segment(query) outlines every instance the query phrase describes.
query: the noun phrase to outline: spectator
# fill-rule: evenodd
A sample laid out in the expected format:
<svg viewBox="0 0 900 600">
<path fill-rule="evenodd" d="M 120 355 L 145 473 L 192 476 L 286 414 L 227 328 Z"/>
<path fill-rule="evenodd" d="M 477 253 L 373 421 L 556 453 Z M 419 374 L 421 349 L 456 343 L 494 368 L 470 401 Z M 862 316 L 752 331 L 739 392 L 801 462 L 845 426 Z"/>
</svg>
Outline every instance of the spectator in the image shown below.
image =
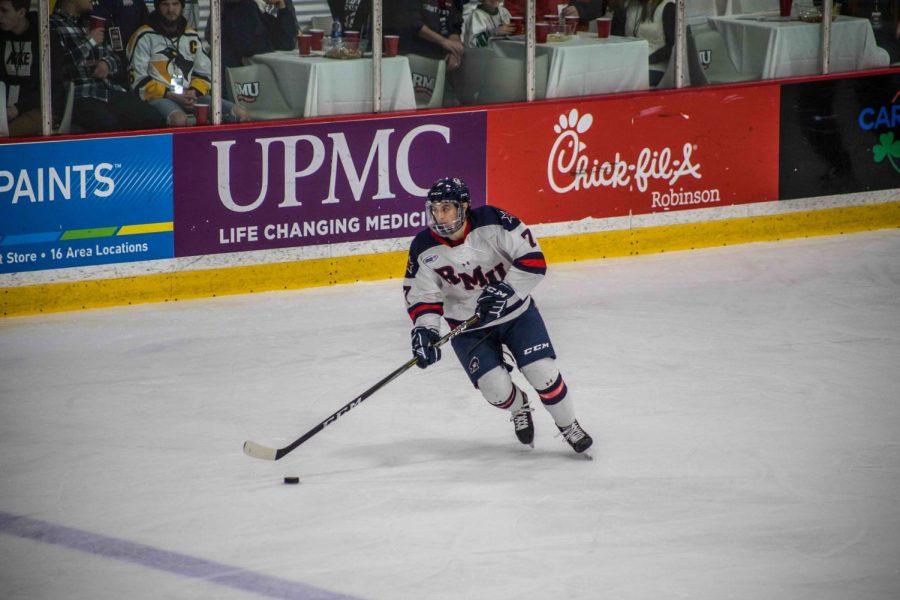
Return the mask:
<svg viewBox="0 0 900 600">
<path fill-rule="evenodd" d="M 51 43 L 58 45 L 58 59 L 52 69 L 59 69 L 65 82 L 74 82 L 75 94 L 72 121 L 87 131 L 107 131 L 156 128 L 164 125 L 165 121 L 159 113 L 133 93 L 127 91 L 112 79 L 124 67 L 113 52 L 104 45 L 105 28 L 101 27 L 88 32 L 82 19 L 92 11 L 92 0 L 58 0 L 50 21 L 52 37 Z"/>
<path fill-rule="evenodd" d="M 96 0 L 92 14 L 106 19 L 106 43 L 111 50 L 116 53 L 121 65 L 127 65 L 126 46 L 134 32 L 142 25 L 146 23 L 149 16 L 148 10 L 144 0 Z M 127 69 L 121 68 L 117 82 L 124 87 L 129 86 Z"/>
<path fill-rule="evenodd" d="M 211 86 L 211 63 L 203 48 L 199 34 L 188 26 L 183 14 L 184 0 L 154 0 L 155 11 L 149 16 L 148 24 L 138 29 L 128 44 L 128 54 L 132 87 L 155 109 L 166 119 L 168 125 L 178 127 L 188 125 L 187 114 L 194 112 L 197 101 L 208 94 Z M 245 121 L 248 116 L 246 110 L 222 99 L 223 117 L 226 122 Z"/>
<path fill-rule="evenodd" d="M 545 15 L 554 14 L 558 14 L 558 5 L 566 2 L 559 2 L 556 0 L 536 0 L 536 19 L 541 22 Z M 505 0 L 503 5 L 509 12 L 513 16 L 525 16 L 525 12 L 526 0 Z M 574 16 L 579 13 L 576 8 L 572 6 L 573 2 L 569 2 L 564 12 L 565 16 Z"/>
<path fill-rule="evenodd" d="M 2 62 L 0 69 L 0 80 L 6 84 L 7 117 L 10 137 L 37 135 L 42 134 L 42 124 L 40 102 L 40 81 L 38 17 L 36 12 L 28 11 L 31 0 L 0 0 L 0 58 Z M 51 84 L 51 89 L 58 97 L 61 93 L 63 86 Z"/>
<path fill-rule="evenodd" d="M 371 0 L 328 0 L 329 8 L 333 19 L 341 24 L 343 30 L 360 31 L 361 38 L 368 39 L 368 33 L 370 26 Z"/>
<path fill-rule="evenodd" d="M 674 0 L 619 0 L 613 7 L 612 34 L 646 39 L 649 44 L 649 81 L 651 87 L 656 87 L 662 79 L 667 68 L 675 41 L 676 6 Z"/>
<path fill-rule="evenodd" d="M 405 27 L 400 39 L 400 52 L 418 54 L 434 58 L 443 58 L 447 63 L 448 71 L 453 71 L 460 66 L 464 52 L 464 47 L 461 41 L 462 22 L 460 5 L 452 0 L 405 0 Z"/>
<path fill-rule="evenodd" d="M 565 16 L 573 16 L 577 15 L 579 18 L 579 29 L 583 30 L 587 30 L 589 23 L 593 20 L 603 16 L 606 11 L 606 0 L 573 0 L 565 10 Z"/>
<path fill-rule="evenodd" d="M 490 39 L 495 36 L 510 35 L 515 33 L 515 26 L 510 24 L 510 12 L 500 5 L 500 0 L 482 0 L 475 10 L 470 12 L 463 24 L 463 40 L 466 47 L 471 48 L 488 46 Z"/>
<path fill-rule="evenodd" d="M 295 48 L 298 31 L 295 11 L 291 0 L 224 0 L 222 4 L 222 58 L 223 68 L 243 66 L 243 59 L 259 54 L 280 50 L 290 50 Z M 210 40 L 210 28 L 207 24 L 206 39 Z"/>
</svg>

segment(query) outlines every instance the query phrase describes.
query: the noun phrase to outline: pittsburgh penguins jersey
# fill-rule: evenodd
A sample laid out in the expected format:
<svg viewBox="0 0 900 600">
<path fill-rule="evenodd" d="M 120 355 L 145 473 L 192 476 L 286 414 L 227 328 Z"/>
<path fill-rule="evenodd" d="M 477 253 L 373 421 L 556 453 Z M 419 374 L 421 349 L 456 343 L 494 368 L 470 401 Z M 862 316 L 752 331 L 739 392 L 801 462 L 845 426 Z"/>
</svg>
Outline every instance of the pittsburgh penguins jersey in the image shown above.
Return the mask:
<svg viewBox="0 0 900 600">
<path fill-rule="evenodd" d="M 510 312 L 500 319 L 490 322 L 491 326 L 515 319 L 529 307 L 532 301 L 530 294 L 546 273 L 546 263 L 538 243 L 531 231 L 514 216 L 493 206 L 483 206 L 469 211 L 462 240 L 451 241 L 426 228 L 412 240 L 403 287 L 408 313 L 415 325 L 439 329 L 441 315 L 454 327 L 471 317 L 476 311 L 476 301 L 486 284 L 504 281 L 514 289 L 517 295 L 512 299 Z"/>
<path fill-rule="evenodd" d="M 127 48 L 130 66 L 131 87 L 139 92 L 142 99 L 149 100 L 163 98 L 167 90 L 179 94 L 190 88 L 196 89 L 200 95 L 209 94 L 210 86 L 211 61 L 202 48 L 201 39 L 195 30 L 188 28 L 181 34 L 171 38 L 159 32 L 149 25 L 143 25 L 133 35 Z"/>
</svg>

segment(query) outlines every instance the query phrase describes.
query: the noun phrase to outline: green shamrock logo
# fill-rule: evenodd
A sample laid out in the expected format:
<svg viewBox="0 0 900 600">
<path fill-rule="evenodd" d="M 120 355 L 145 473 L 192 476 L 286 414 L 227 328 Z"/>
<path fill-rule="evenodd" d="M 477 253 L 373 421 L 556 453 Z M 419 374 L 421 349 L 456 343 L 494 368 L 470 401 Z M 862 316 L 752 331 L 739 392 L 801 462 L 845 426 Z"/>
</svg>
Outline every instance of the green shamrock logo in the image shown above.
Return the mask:
<svg viewBox="0 0 900 600">
<path fill-rule="evenodd" d="M 887 132 L 879 136 L 880 145 L 873 147 L 874 158 L 875 162 L 880 163 L 887 157 L 894 169 L 900 174 L 900 169 L 894 161 L 894 158 L 900 159 L 900 140 L 894 141 L 894 132 Z"/>
</svg>

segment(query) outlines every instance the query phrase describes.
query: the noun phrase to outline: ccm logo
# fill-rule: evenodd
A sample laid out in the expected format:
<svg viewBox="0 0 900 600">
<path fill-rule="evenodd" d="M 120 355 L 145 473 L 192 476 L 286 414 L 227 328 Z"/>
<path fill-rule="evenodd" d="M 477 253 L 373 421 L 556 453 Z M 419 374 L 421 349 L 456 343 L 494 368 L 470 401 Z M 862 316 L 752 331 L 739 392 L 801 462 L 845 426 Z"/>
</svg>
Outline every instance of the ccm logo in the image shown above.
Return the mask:
<svg viewBox="0 0 900 600">
<path fill-rule="evenodd" d="M 531 347 L 525 349 L 523 354 L 528 355 L 534 352 L 542 350 L 550 347 L 550 343 L 543 343 L 535 346 Z"/>
</svg>

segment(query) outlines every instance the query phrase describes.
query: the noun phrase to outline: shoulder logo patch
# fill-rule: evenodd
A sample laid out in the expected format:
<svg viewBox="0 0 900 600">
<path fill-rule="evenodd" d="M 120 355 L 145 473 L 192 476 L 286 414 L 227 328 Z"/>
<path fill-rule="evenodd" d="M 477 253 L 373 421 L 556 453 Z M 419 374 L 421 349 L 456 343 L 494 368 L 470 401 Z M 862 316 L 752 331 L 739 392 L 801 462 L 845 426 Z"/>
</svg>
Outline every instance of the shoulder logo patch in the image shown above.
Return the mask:
<svg viewBox="0 0 900 600">
<path fill-rule="evenodd" d="M 479 369 L 480 363 L 478 357 L 473 357 L 470 362 L 469 365 L 468 369 L 470 373 L 474 373 Z"/>
</svg>

